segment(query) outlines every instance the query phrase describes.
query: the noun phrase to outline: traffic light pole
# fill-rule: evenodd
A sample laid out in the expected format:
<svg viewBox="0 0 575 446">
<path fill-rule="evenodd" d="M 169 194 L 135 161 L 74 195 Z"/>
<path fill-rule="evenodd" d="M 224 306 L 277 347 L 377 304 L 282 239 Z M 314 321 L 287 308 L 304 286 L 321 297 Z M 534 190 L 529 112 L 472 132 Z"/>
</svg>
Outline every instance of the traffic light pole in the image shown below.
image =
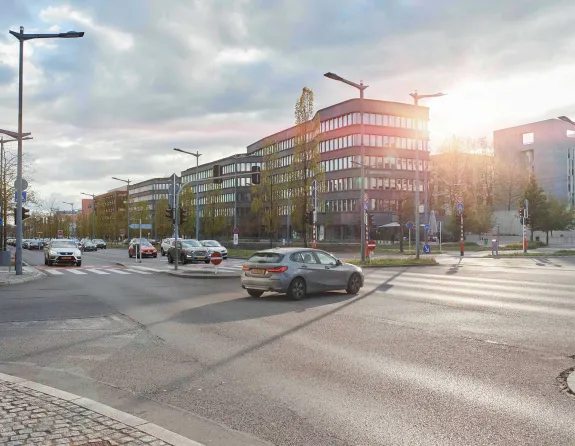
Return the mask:
<svg viewBox="0 0 575 446">
<path fill-rule="evenodd" d="M 464 248 L 465 244 L 464 237 L 464 220 L 463 213 L 460 213 L 460 256 L 463 257 L 464 255 Z"/>
</svg>

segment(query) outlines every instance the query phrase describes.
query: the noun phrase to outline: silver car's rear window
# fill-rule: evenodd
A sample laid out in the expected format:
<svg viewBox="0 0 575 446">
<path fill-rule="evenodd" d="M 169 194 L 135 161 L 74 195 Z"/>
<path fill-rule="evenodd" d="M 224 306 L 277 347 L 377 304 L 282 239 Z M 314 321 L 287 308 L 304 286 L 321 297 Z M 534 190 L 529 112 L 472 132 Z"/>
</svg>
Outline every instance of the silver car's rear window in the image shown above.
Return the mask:
<svg viewBox="0 0 575 446">
<path fill-rule="evenodd" d="M 271 252 L 258 252 L 251 256 L 248 260 L 248 262 L 259 263 L 278 263 L 282 261 L 285 255 L 279 253 Z"/>
</svg>

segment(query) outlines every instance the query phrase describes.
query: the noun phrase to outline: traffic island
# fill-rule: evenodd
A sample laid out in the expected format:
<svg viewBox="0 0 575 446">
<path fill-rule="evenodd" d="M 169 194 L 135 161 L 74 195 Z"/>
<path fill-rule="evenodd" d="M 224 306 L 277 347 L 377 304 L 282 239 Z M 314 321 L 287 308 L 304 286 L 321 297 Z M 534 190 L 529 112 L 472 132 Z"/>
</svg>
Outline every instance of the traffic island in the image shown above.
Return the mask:
<svg viewBox="0 0 575 446">
<path fill-rule="evenodd" d="M 363 262 L 360 260 L 354 259 L 350 260 L 346 260 L 346 262 L 354 265 L 360 266 L 363 268 L 374 268 L 395 267 L 418 266 L 435 266 L 440 264 L 432 257 L 424 257 L 417 259 L 414 257 L 406 257 L 402 258 L 377 258 Z"/>
<path fill-rule="evenodd" d="M 23 266 L 22 275 L 16 275 L 15 269 L 12 265 L 11 267 L 0 267 L 0 286 L 7 285 L 12 285 L 25 283 L 36 280 L 46 277 L 46 275 L 37 269 L 33 267 L 27 266 Z"/>
<path fill-rule="evenodd" d="M 181 269 L 177 270 L 166 271 L 165 274 L 172 276 L 193 279 L 239 279 L 241 276 L 241 271 L 234 272 L 230 271 L 218 271 L 216 275 L 215 270 L 194 270 Z"/>
</svg>

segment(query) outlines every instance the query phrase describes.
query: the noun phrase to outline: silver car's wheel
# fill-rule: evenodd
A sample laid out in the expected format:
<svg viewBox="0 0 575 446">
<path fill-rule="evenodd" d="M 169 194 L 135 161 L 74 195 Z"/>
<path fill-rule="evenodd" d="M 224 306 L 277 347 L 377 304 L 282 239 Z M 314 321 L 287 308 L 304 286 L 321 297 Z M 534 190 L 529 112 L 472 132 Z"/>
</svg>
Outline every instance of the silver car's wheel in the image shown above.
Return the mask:
<svg viewBox="0 0 575 446">
<path fill-rule="evenodd" d="M 290 299 L 295 300 L 299 300 L 303 299 L 306 295 L 306 284 L 303 279 L 298 277 L 294 279 L 291 283 L 287 294 Z"/>
<path fill-rule="evenodd" d="M 346 291 L 346 292 L 350 294 L 357 294 L 359 291 L 361 287 L 361 280 L 359 274 L 355 273 L 350 276 L 347 286 Z"/>
<path fill-rule="evenodd" d="M 165 250 L 164 252 L 163 248 L 161 248 L 161 255 L 164 256 L 166 255 Z"/>
<path fill-rule="evenodd" d="M 248 289 L 247 291 L 250 296 L 257 298 L 261 297 L 261 296 L 263 293 L 263 291 Z"/>
</svg>

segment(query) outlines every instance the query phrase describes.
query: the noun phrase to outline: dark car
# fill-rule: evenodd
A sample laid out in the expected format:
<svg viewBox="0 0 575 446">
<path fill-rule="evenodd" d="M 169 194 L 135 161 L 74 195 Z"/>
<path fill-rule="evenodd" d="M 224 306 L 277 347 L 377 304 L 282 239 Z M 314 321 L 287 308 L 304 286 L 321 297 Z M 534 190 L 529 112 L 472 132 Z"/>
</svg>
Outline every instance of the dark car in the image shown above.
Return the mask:
<svg viewBox="0 0 575 446">
<path fill-rule="evenodd" d="M 189 262 L 199 262 L 210 263 L 210 258 L 207 249 L 199 241 L 191 239 L 189 240 L 186 239 L 182 240 L 178 240 L 178 250 L 177 257 L 181 263 L 185 264 Z M 169 263 L 173 263 L 176 258 L 175 242 L 171 240 L 171 245 L 168 251 L 167 255 Z"/>
<path fill-rule="evenodd" d="M 98 249 L 106 249 L 107 247 L 107 245 L 105 241 L 101 239 L 96 239 L 92 240 L 92 243 L 95 244 Z"/>
<path fill-rule="evenodd" d="M 80 242 L 80 247 L 81 251 L 85 252 L 88 251 L 97 251 L 97 245 L 92 242 L 92 241 L 88 239 L 85 239 Z"/>
<path fill-rule="evenodd" d="M 27 244 L 27 248 L 30 250 L 39 250 L 43 249 L 44 245 L 43 241 L 39 240 L 29 240 Z"/>
</svg>

